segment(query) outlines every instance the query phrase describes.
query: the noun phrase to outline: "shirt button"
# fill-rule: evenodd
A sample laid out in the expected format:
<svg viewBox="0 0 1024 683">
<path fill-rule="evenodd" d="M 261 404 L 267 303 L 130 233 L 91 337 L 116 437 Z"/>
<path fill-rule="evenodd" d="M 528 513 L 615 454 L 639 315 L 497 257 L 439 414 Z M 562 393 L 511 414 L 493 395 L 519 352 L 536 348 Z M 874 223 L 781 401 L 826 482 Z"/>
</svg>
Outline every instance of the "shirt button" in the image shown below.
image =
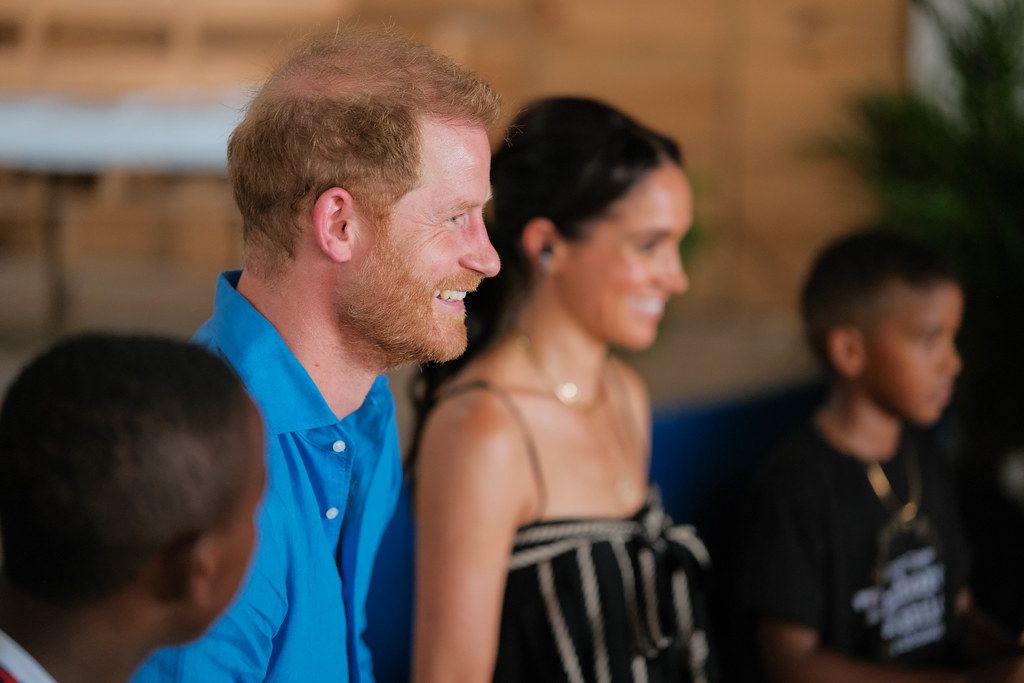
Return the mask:
<svg viewBox="0 0 1024 683">
<path fill-rule="evenodd" d="M 338 440 L 333 443 L 332 448 L 334 452 L 339 453 L 345 451 L 347 446 L 343 440 Z"/>
<path fill-rule="evenodd" d="M 331 507 L 326 510 L 325 514 L 326 518 L 330 520 L 334 520 L 339 514 L 339 510 L 335 507 Z"/>
</svg>

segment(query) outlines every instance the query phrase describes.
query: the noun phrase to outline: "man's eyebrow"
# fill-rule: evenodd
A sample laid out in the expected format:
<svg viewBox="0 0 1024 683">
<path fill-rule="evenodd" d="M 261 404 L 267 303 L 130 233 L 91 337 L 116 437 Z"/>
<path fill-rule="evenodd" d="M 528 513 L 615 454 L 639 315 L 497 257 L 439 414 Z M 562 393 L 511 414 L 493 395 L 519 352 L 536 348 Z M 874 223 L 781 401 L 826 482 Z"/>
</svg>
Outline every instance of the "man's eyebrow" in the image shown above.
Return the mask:
<svg viewBox="0 0 1024 683">
<path fill-rule="evenodd" d="M 489 190 L 487 195 L 482 204 L 472 200 L 463 200 L 451 206 L 450 210 L 454 212 L 458 212 L 484 205 L 492 199 L 493 193 Z"/>
</svg>

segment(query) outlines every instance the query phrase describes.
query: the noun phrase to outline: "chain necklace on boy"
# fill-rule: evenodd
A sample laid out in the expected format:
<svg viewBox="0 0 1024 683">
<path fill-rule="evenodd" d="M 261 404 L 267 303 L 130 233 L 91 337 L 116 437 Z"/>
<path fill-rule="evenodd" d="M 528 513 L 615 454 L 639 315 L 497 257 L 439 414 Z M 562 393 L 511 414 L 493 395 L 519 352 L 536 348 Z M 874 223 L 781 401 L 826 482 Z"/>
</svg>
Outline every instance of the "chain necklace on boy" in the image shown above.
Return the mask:
<svg viewBox="0 0 1024 683">
<path fill-rule="evenodd" d="M 903 453 L 907 472 L 908 500 L 902 503 L 894 492 L 887 476 L 878 461 L 863 459 L 854 455 L 857 450 L 850 441 L 842 437 L 843 431 L 838 425 L 833 413 L 822 412 L 816 415 L 815 422 L 821 432 L 830 442 L 840 444 L 839 448 L 843 449 L 862 464 L 869 484 L 880 502 L 889 512 L 891 516 L 890 525 L 908 527 L 917 518 L 920 508 L 922 493 L 921 476 L 916 453 L 905 433 L 897 442 L 894 460 Z"/>
<path fill-rule="evenodd" d="M 879 463 L 875 461 L 865 464 L 866 474 L 869 482 L 877 497 L 903 525 L 910 525 L 917 516 L 920 509 L 922 493 L 921 476 L 917 461 L 916 454 L 912 447 L 908 444 L 899 446 L 905 453 L 907 471 L 908 493 L 908 498 L 905 503 L 901 503 L 894 493 L 888 478 Z"/>
<path fill-rule="evenodd" d="M 878 551 L 874 573 L 876 583 L 881 584 L 887 580 L 888 561 L 891 561 L 896 540 L 909 534 L 920 542 L 927 543 L 938 552 L 941 552 L 941 542 L 928 516 L 921 512 L 922 492 L 921 472 L 916 452 L 910 442 L 905 438 L 899 448 L 906 462 L 908 495 L 906 502 L 901 502 L 895 494 L 889 480 L 879 463 L 873 462 L 864 464 L 868 480 L 876 496 L 891 515 L 889 521 L 879 530 L 877 539 Z"/>
<path fill-rule="evenodd" d="M 530 363 L 548 386 L 549 390 L 559 402 L 584 416 L 596 431 L 599 425 L 597 421 L 597 408 L 607 403 L 607 385 L 609 374 L 609 364 L 606 358 L 602 365 L 595 395 L 590 401 L 583 401 L 577 385 L 571 381 L 560 382 L 549 373 L 537 355 L 531 339 L 526 333 L 520 332 L 515 336 Z M 604 449 L 609 456 L 607 460 L 622 470 L 622 458 L 627 446 L 627 439 L 623 434 L 621 419 L 615 419 L 608 413 L 605 418 L 613 434 L 615 443 L 612 447 Z M 623 504 L 633 502 L 635 495 L 634 479 L 627 474 L 619 474 L 615 481 L 615 494 Z"/>
</svg>

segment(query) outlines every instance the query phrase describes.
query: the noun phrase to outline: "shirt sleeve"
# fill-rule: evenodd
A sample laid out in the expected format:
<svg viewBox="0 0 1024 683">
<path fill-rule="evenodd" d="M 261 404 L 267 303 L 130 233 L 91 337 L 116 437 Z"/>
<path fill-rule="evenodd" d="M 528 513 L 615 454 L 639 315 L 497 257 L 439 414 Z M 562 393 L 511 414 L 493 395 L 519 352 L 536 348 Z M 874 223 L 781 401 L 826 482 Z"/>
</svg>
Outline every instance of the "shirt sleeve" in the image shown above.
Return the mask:
<svg viewBox="0 0 1024 683">
<path fill-rule="evenodd" d="M 278 577 L 282 554 L 273 518 L 266 503 L 260 512 L 260 539 L 247 577 L 240 591 L 231 605 L 202 638 L 187 645 L 161 649 L 152 655 L 133 676 L 132 683 L 192 683 L 198 681 L 205 683 L 260 681 L 265 679 L 273 650 L 273 639 L 284 620 L 287 609 L 287 599 L 281 588 L 285 582 Z"/>
<path fill-rule="evenodd" d="M 798 623 L 820 632 L 823 626 L 824 594 L 825 508 L 815 499 L 806 483 L 810 475 L 805 468 L 791 462 L 765 472 L 757 482 L 748 513 L 744 546 L 741 555 L 741 599 L 744 610 L 751 619 L 771 618 Z"/>
</svg>

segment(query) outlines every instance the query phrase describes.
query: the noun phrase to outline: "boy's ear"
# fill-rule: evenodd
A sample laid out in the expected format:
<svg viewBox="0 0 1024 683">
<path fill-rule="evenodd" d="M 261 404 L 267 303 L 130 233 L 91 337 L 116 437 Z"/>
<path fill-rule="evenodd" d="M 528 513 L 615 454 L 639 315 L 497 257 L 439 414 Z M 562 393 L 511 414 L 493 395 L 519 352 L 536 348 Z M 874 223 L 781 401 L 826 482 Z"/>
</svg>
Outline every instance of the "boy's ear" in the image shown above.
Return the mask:
<svg viewBox="0 0 1024 683">
<path fill-rule="evenodd" d="M 192 603 L 205 609 L 217 602 L 217 575 L 222 546 L 218 541 L 220 537 L 215 534 L 208 533 L 199 536 L 193 545 L 187 578 L 188 582 L 188 593 Z"/>
<path fill-rule="evenodd" d="M 196 540 L 194 536 L 189 535 L 175 540 L 166 546 L 146 565 L 142 575 L 145 588 L 157 600 L 162 603 L 170 603 L 182 601 L 188 596 L 193 550 Z"/>
<path fill-rule="evenodd" d="M 311 216 L 315 240 L 322 253 L 332 260 L 338 263 L 348 262 L 352 257 L 356 241 L 359 235 L 360 219 L 355 209 L 351 194 L 345 189 L 334 187 L 322 193 L 314 203 Z"/>
<path fill-rule="evenodd" d="M 190 534 L 170 543 L 157 557 L 153 573 L 153 591 L 162 602 L 186 602 L 197 605 L 203 605 L 210 599 L 212 581 L 215 575 L 217 555 L 216 544 L 209 535 L 196 535 Z"/>
<path fill-rule="evenodd" d="M 852 326 L 840 326 L 830 330 L 826 338 L 826 350 L 831 365 L 840 376 L 846 379 L 856 379 L 863 371 L 866 365 L 866 350 L 864 334 L 860 329 Z"/>
<path fill-rule="evenodd" d="M 197 638 L 225 607 L 224 593 L 218 583 L 222 546 L 212 534 L 192 534 L 170 543 L 147 565 L 140 578 L 139 589 L 145 592 L 147 599 L 156 603 L 165 617 L 162 622 L 165 629 L 161 637 L 169 644 L 184 642 Z"/>
<path fill-rule="evenodd" d="M 550 219 L 543 217 L 535 217 L 524 226 L 521 238 L 524 251 L 530 262 L 539 270 L 546 273 L 556 272 L 565 257 L 565 241 L 559 233 L 556 226 Z"/>
</svg>

